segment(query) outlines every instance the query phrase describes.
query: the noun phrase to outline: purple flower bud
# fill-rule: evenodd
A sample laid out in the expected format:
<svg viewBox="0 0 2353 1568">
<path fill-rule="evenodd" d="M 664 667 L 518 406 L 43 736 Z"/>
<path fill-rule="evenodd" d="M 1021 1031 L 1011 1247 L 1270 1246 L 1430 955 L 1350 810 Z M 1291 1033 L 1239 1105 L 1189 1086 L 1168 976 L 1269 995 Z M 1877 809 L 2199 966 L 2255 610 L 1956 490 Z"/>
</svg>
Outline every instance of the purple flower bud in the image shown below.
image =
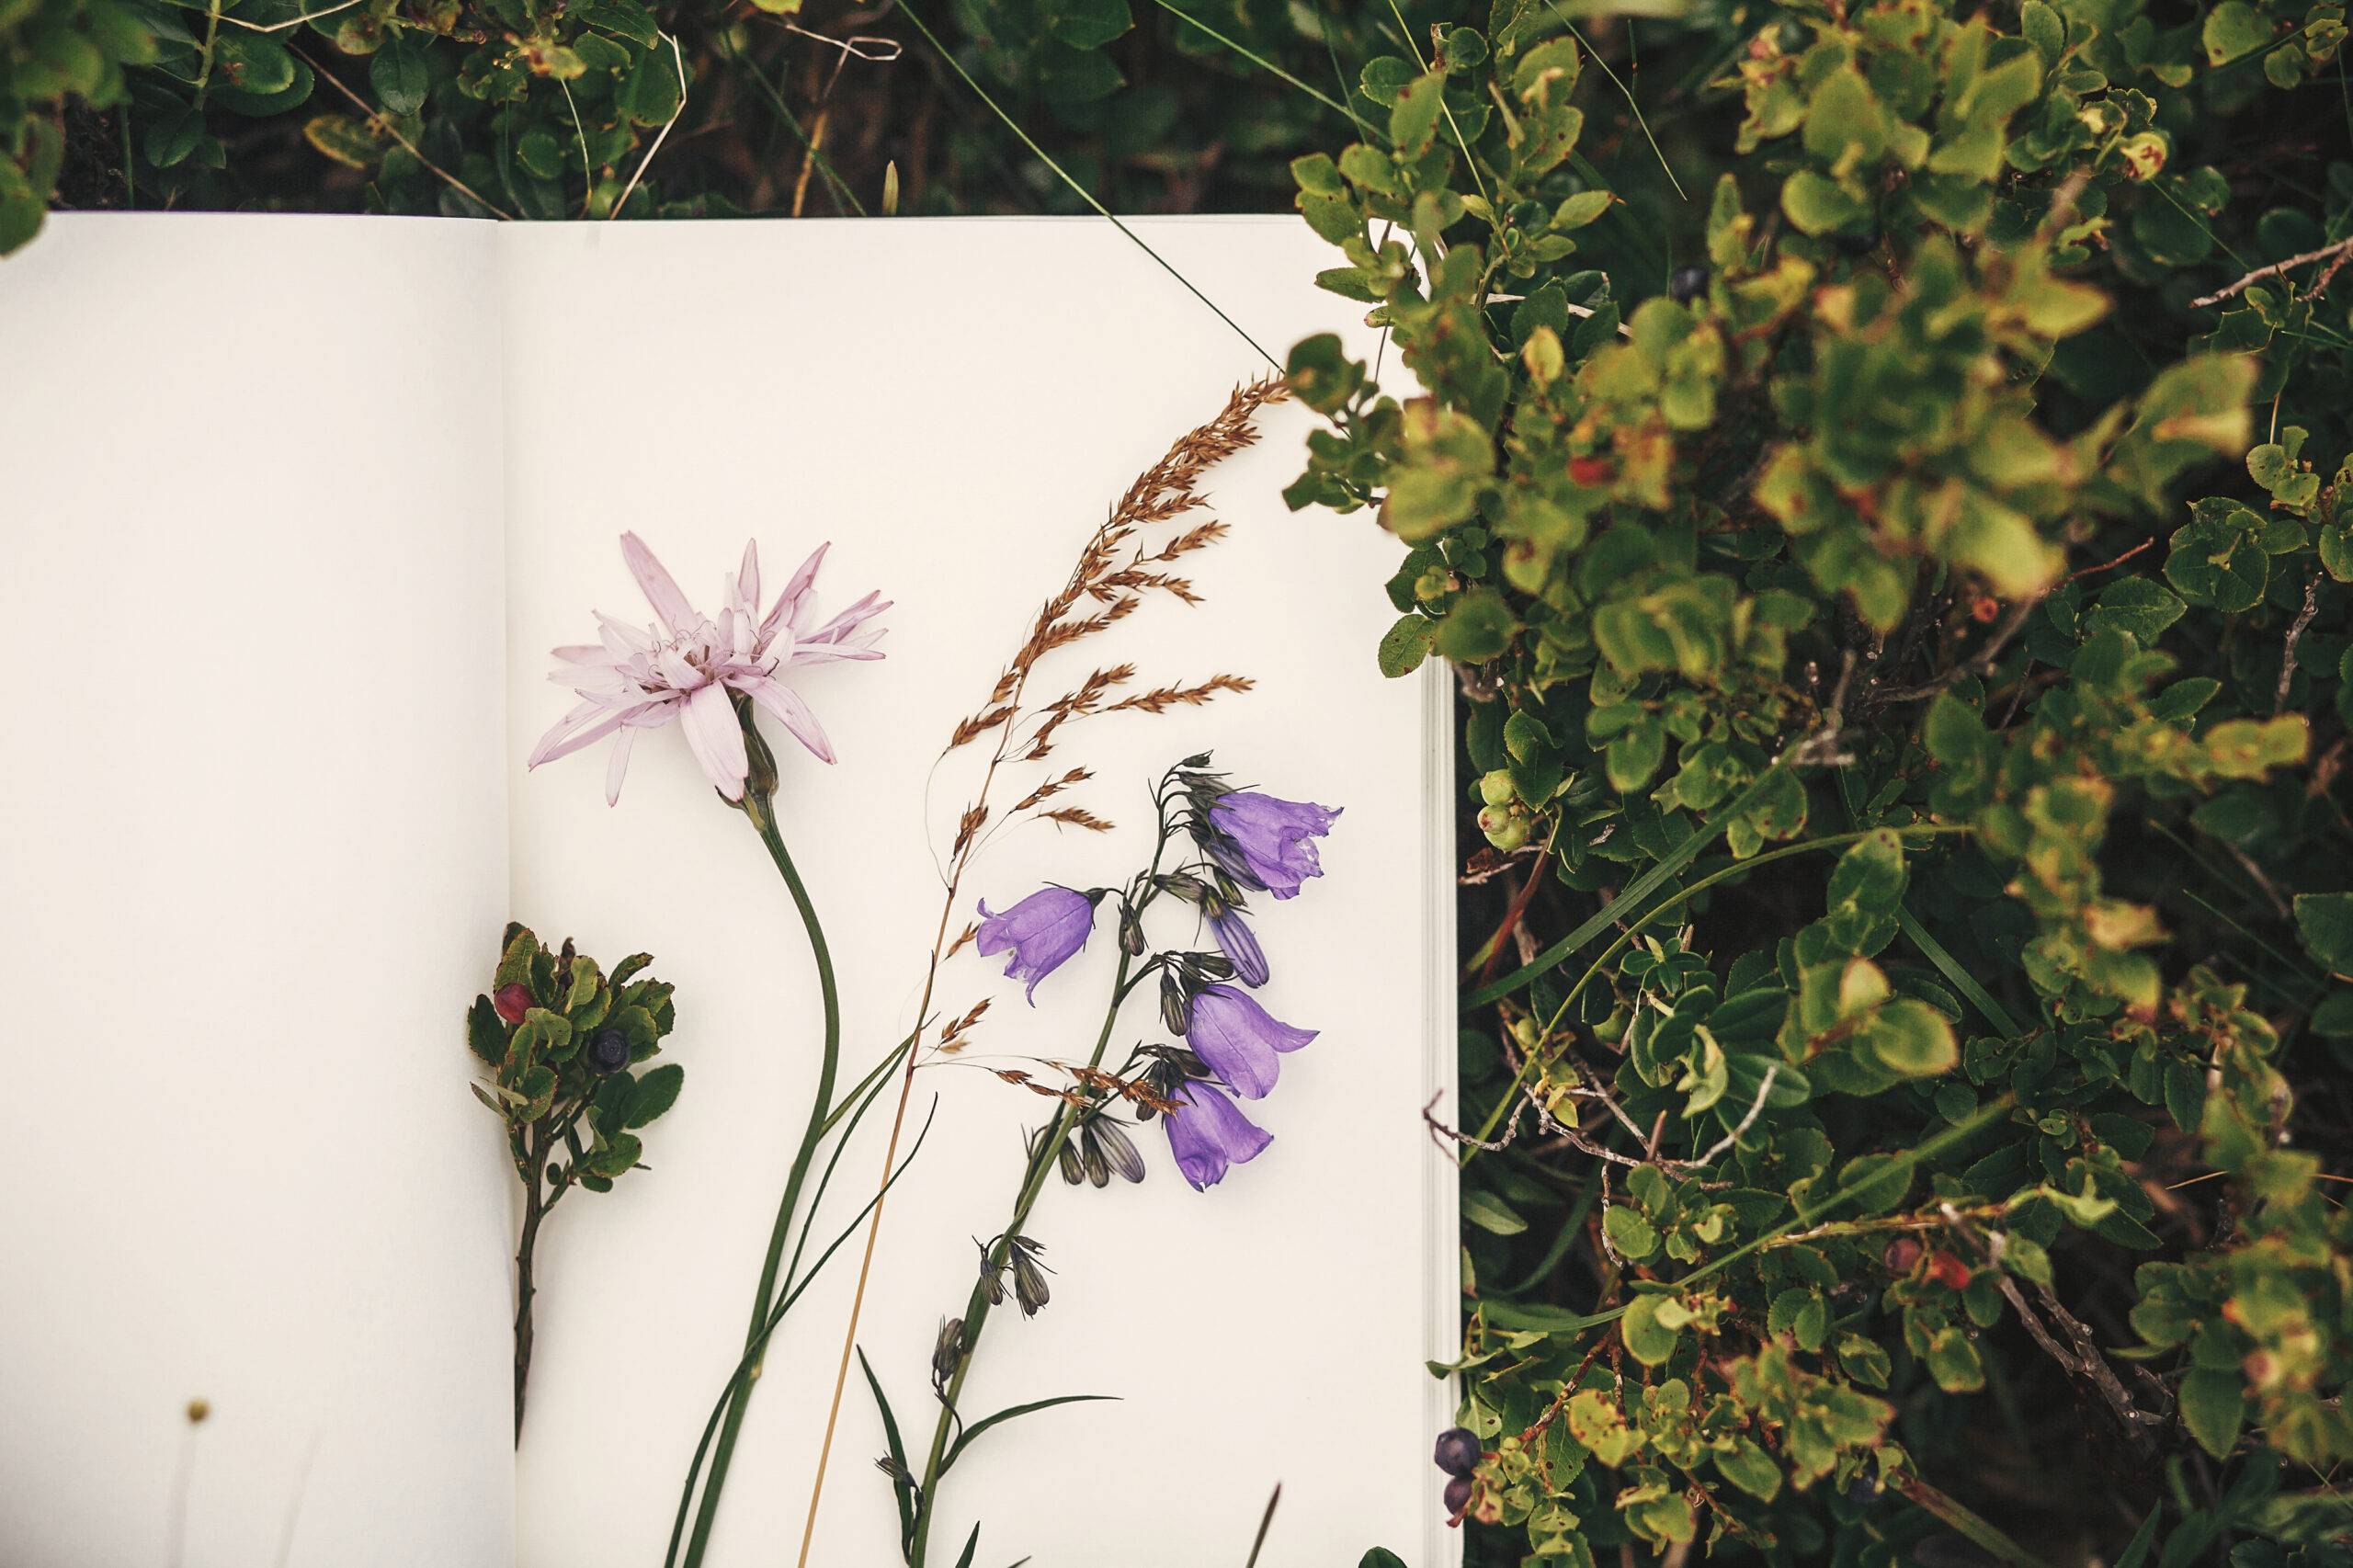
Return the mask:
<svg viewBox="0 0 2353 1568">
<path fill-rule="evenodd" d="M 1217 983 L 1204 988 L 1193 998 L 1186 1038 L 1188 1046 L 1234 1092 L 1248 1098 L 1262 1098 L 1276 1084 L 1279 1067 L 1278 1053 L 1299 1050 L 1316 1038 L 1316 1031 L 1297 1028 L 1275 1019 L 1250 995 L 1231 986 Z"/>
<path fill-rule="evenodd" d="M 1012 956 L 1004 973 L 1026 982 L 1033 1006 L 1035 984 L 1083 949 L 1091 932 L 1093 913 L 1102 892 L 1086 892 L 1048 885 L 1001 914 L 993 914 L 983 900 L 978 906 L 982 918 L 977 936 L 977 950 L 985 956 L 1010 950 Z"/>
<path fill-rule="evenodd" d="M 1247 1163 L 1271 1143 L 1271 1135 L 1251 1122 L 1227 1096 L 1207 1082 L 1190 1081 L 1179 1086 L 1173 1096 L 1179 1108 L 1161 1118 L 1179 1172 L 1195 1190 L 1205 1190 L 1222 1179 L 1231 1164 Z"/>
<path fill-rule="evenodd" d="M 1222 907 L 1209 916 L 1211 929 L 1219 945 L 1232 964 L 1234 976 L 1253 988 L 1265 984 L 1269 975 L 1268 965 L 1259 943 L 1239 911 Z"/>
<path fill-rule="evenodd" d="M 1290 801 L 1256 791 L 1233 791 L 1221 795 L 1208 809 L 1209 823 L 1231 847 L 1231 853 L 1220 853 L 1225 846 L 1205 845 L 1204 849 L 1222 869 L 1270 892 L 1279 901 L 1296 896 L 1304 879 L 1321 875 L 1317 851 L 1311 840 L 1326 835 L 1341 811 L 1307 802 Z"/>
</svg>

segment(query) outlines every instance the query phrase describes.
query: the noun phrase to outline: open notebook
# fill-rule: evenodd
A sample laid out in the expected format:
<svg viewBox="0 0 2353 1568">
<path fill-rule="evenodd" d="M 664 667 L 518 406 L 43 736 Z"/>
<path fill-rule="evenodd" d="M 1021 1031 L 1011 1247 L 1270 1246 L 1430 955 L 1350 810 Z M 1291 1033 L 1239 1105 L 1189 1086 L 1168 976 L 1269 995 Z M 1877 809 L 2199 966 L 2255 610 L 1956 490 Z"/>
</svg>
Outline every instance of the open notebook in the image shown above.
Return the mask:
<svg viewBox="0 0 2353 1568">
<path fill-rule="evenodd" d="M 934 862 L 969 782 L 930 765 L 1107 508 L 1134 476 L 1265 364 L 1108 224 L 1039 221 L 513 227 L 386 219 L 65 216 L 0 276 L 0 614 L 16 665 L 0 791 L 0 937 L 12 968 L 6 1051 L 15 1083 L 0 1249 L 0 1561 L 40 1565 L 657 1564 L 692 1442 L 731 1363 L 814 1064 L 818 1015 L 798 925 L 745 822 L 715 802 L 676 730 L 642 736 L 619 807 L 607 807 L 601 753 L 525 772 L 522 759 L 570 698 L 545 679 L 551 645 L 583 641 L 592 608 L 648 619 L 616 543 L 634 528 L 707 607 L 752 536 L 774 584 L 823 539 L 826 604 L 877 587 L 894 601 L 881 665 L 815 670 L 802 685 L 842 758 L 824 767 L 778 733 L 784 830 L 827 918 L 847 1005 L 846 1079 L 908 1028 L 939 894 Z M 1345 807 L 1304 895 L 1259 907 L 1275 1012 L 1321 1032 L 1256 1112 L 1277 1141 L 1207 1194 L 1188 1189 L 1150 1127 L 1142 1187 L 1050 1190 L 1030 1224 L 1057 1272 L 1044 1314 L 995 1319 L 966 1397 L 972 1412 L 1067 1392 L 1119 1396 L 1040 1414 L 994 1433 L 951 1479 L 944 1537 L 983 1519 L 981 1566 L 1240 1568 L 1272 1486 L 1284 1492 L 1261 1562 L 1325 1568 L 1381 1544 L 1423 1568 L 1449 1555 L 1428 1444 L 1450 1401 L 1420 1364 L 1453 1353 L 1453 1193 L 1420 1112 L 1450 1078 L 1449 733 L 1440 680 L 1383 681 L 1372 661 L 1397 549 L 1368 522 L 1284 509 L 1308 417 L 1287 406 L 1208 485 L 1233 537 L 1197 559 L 1202 607 L 1156 604 L 1120 629 L 1116 652 L 1158 676 L 1248 675 L 1256 689 L 1195 712 L 1098 722 L 1080 755 L 1112 835 L 1025 829 L 991 849 L 970 886 L 998 906 L 1045 881 L 1117 882 L 1135 858 L 1148 779 L 1191 750 L 1272 792 Z M 508 1357 L 514 1184 L 460 1028 L 510 916 L 610 960 L 644 949 L 676 988 L 683 1097 L 647 1134 L 648 1170 L 567 1208 L 546 1240 L 528 1433 L 510 1449 Z M 902 1412 L 929 1429 L 928 1350 L 1008 1204 L 1036 1099 L 979 1071 L 926 1070 L 915 1110 L 939 1096 L 934 1133 L 894 1199 L 859 1339 Z M 791 1562 L 854 1269 L 837 1261 L 785 1325 L 735 1461 L 712 1563 Z M 1149 241 L 1277 355 L 1307 331 L 1365 329 L 1308 281 L 1324 258 L 1302 226 L 1277 219 L 1141 222 Z M 1108 932 L 1037 999 L 968 950 L 947 965 L 938 1010 L 996 999 L 979 1051 L 1083 1057 Z M 813 1561 L 853 1568 L 896 1561 L 879 1421 L 854 1378 Z M 846 1223 L 880 1156 L 876 1119 L 827 1202 Z"/>
</svg>

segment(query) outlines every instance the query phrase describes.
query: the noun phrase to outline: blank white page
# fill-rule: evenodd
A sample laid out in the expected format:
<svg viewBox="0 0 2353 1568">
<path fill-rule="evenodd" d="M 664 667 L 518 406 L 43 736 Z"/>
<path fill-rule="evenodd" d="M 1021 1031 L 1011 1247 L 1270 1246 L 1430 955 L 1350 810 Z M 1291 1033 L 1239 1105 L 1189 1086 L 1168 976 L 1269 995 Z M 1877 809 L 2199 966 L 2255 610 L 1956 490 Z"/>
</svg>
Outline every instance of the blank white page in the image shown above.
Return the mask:
<svg viewBox="0 0 2353 1568">
<path fill-rule="evenodd" d="M 11 996 L 0 1047 L 16 1085 L 0 1233 L 0 1559 L 46 1567 L 498 1564 L 511 1552 L 506 1357 L 507 1192 L 494 1123 L 471 1098 L 460 1015 L 494 954 L 506 901 L 499 341 L 487 225 L 352 219 L 63 215 L 0 272 L 0 619 L 16 675 L 0 790 L 0 932 Z M 191 1434 L 182 1411 L 196 1396 L 213 1413 Z"/>
<path fill-rule="evenodd" d="M 546 1245 L 530 1419 L 518 1465 L 518 1534 L 526 1564 L 658 1563 L 686 1460 L 740 1346 L 760 1252 L 816 1069 L 819 1009 L 797 922 L 747 824 L 715 801 L 676 731 L 642 736 L 619 808 L 607 808 L 601 752 L 523 775 L 520 760 L 569 699 L 544 680 L 549 646 L 587 639 L 591 608 L 649 620 L 615 540 L 635 528 L 707 611 L 750 535 L 772 585 L 825 539 L 824 606 L 878 588 L 893 600 L 884 663 L 819 669 L 799 683 L 839 749 L 829 768 L 776 732 L 784 828 L 829 926 L 847 1003 L 846 1083 L 908 1028 L 940 893 L 933 864 L 972 780 L 961 753 L 925 796 L 933 760 L 1119 494 L 1264 362 L 1116 231 L 1097 222 L 899 222 L 514 227 L 500 233 L 508 331 L 512 711 L 508 741 L 517 917 L 608 960 L 643 948 L 676 986 L 684 1096 L 645 1138 L 650 1170 L 563 1209 Z M 1155 1126 L 1139 1138 L 1152 1174 L 1141 1187 L 1050 1188 L 1029 1225 L 1057 1273 L 1042 1315 L 994 1314 L 965 1394 L 966 1418 L 1051 1394 L 1116 1394 L 996 1428 L 951 1475 L 932 1551 L 945 1568 L 978 1517 L 983 1565 L 1028 1557 L 1040 1568 L 1240 1568 L 1272 1486 L 1285 1487 L 1262 1564 L 1327 1568 L 1383 1544 L 1424 1568 L 1449 1559 L 1427 1446 L 1449 1400 L 1420 1365 L 1453 1341 L 1451 1187 L 1418 1119 L 1451 1053 L 1445 699 L 1436 677 L 1384 682 L 1372 659 L 1399 549 L 1365 517 L 1291 516 L 1278 493 L 1298 470 L 1309 416 L 1290 407 L 1207 484 L 1232 537 L 1194 559 L 1203 606 L 1157 603 L 1053 667 L 1074 682 L 1098 661 L 1132 660 L 1150 679 L 1245 674 L 1256 690 L 1164 719 L 1105 718 L 1074 728 L 1057 761 L 1097 769 L 1081 802 L 1121 825 L 1109 836 L 1024 828 L 991 849 L 967 890 L 999 909 L 1045 881 L 1118 883 L 1145 851 L 1148 779 L 1202 747 L 1243 781 L 1346 809 L 1322 850 L 1326 874 L 1294 901 L 1254 900 L 1277 1016 L 1321 1032 L 1251 1112 L 1276 1142 L 1207 1194 L 1185 1187 Z M 969 1068 L 919 1074 L 916 1115 L 940 1096 L 931 1141 L 893 1199 L 859 1338 L 919 1449 L 936 1416 L 926 1372 L 936 1327 L 971 1289 L 978 1239 L 1003 1227 L 1039 1099 Z M 768 1360 L 725 1501 L 713 1566 L 793 1562 L 857 1256 L 852 1247 L 794 1312 Z M 1327 326 L 1371 348 L 1355 309 L 1313 289 L 1324 250 L 1295 220 L 1147 221 L 1136 227 L 1274 353 Z M 1108 918 L 1084 954 L 1037 989 L 1038 1006 L 969 949 L 945 970 L 940 1014 L 994 997 L 974 1053 L 1085 1058 L 1115 954 Z M 813 1561 L 849 1568 L 897 1561 L 880 1425 L 855 1371 Z M 826 1206 L 837 1226 L 873 1187 L 880 1142 L 862 1137 Z M 1140 994 L 1114 1046 L 1165 1039 Z"/>
</svg>

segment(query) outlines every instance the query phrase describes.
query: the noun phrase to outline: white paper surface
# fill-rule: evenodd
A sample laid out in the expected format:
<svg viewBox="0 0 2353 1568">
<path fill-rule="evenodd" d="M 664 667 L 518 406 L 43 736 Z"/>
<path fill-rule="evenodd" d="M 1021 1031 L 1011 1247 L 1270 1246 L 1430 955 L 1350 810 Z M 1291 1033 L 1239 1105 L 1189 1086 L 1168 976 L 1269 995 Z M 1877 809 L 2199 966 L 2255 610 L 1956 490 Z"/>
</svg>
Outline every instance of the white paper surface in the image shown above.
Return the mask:
<svg viewBox="0 0 2353 1568">
<path fill-rule="evenodd" d="M 519 760 L 568 697 L 544 682 L 546 648 L 586 635 L 589 607 L 646 619 L 614 540 L 634 528 L 706 607 L 752 534 L 772 584 L 825 539 L 824 605 L 879 587 L 895 601 L 883 664 L 829 667 L 799 681 L 843 759 L 825 768 L 778 733 L 784 830 L 828 922 L 847 1007 L 846 1082 L 906 1031 L 941 895 L 933 867 L 972 781 L 962 752 L 923 798 L 932 761 L 1120 492 L 1264 362 L 1113 229 L 1090 222 L 894 222 L 513 228 L 502 233 L 508 323 L 513 792 L 518 918 L 604 957 L 649 949 L 676 992 L 685 1095 L 646 1139 L 652 1169 L 564 1213 L 547 1249 L 530 1421 L 517 1473 L 525 1563 L 658 1562 L 686 1459 L 740 1346 L 760 1253 L 817 1065 L 819 1011 L 796 920 L 747 824 L 715 801 L 676 732 L 642 737 L 620 808 L 605 806 L 601 755 L 521 774 Z M 1307 416 L 1290 408 L 1207 485 L 1233 536 L 1190 561 L 1205 605 L 1157 604 L 1051 666 L 1074 682 L 1099 662 L 1133 660 L 1148 680 L 1246 674 L 1256 690 L 1166 718 L 1108 717 L 1074 727 L 1054 762 L 1097 770 L 1082 801 L 1123 827 L 1107 838 L 1034 826 L 1000 841 L 968 889 L 1000 909 L 1042 882 L 1120 883 L 1148 851 L 1148 779 L 1194 749 L 1271 792 L 1345 807 L 1316 881 L 1294 902 L 1255 901 L 1277 1017 L 1322 1031 L 1252 1112 L 1277 1142 L 1206 1195 L 1183 1185 L 1157 1127 L 1142 1130 L 1149 1181 L 1104 1193 L 1051 1185 L 1028 1226 L 1057 1272 L 1042 1315 L 994 1314 L 965 1393 L 966 1417 L 1057 1393 L 1120 1396 L 1029 1416 L 988 1434 L 950 1477 L 934 1552 L 949 1563 L 978 1517 L 981 1562 L 1054 1568 L 1239 1566 L 1273 1485 L 1285 1488 L 1262 1563 L 1322 1568 L 1385 1544 L 1423 1568 L 1448 1554 L 1427 1449 L 1446 1400 L 1418 1365 L 1450 1341 L 1452 1233 L 1419 1114 L 1452 1026 L 1432 1015 L 1450 901 L 1427 760 L 1446 755 L 1432 685 L 1383 681 L 1372 665 L 1397 550 L 1366 517 L 1292 517 L 1277 493 L 1298 472 Z M 937 1415 L 926 1371 L 938 1319 L 962 1309 L 981 1239 L 1003 1228 L 1039 1099 L 969 1068 L 919 1074 L 916 1114 L 940 1096 L 930 1142 L 893 1198 L 859 1338 L 918 1449 Z M 792 1313 L 754 1402 L 710 1559 L 716 1565 L 793 1561 L 857 1257 L 850 1248 Z M 1322 248 L 1293 221 L 1144 222 L 1153 243 L 1275 354 L 1319 326 L 1352 331 L 1356 312 L 1311 287 Z M 1038 988 L 1038 1007 L 969 949 L 945 970 L 940 1015 L 995 997 L 974 1051 L 1085 1058 L 1115 958 L 1108 919 L 1085 955 Z M 813 1561 L 849 1568 L 897 1561 L 879 1421 L 854 1369 Z M 879 1143 L 855 1149 L 827 1208 L 844 1224 L 878 1176 Z M 1139 994 L 1117 1042 L 1165 1039 Z"/>
<path fill-rule="evenodd" d="M 4 1048 L 21 1086 L 0 1232 L 0 1562 L 149 1563 L 222 1564 L 649 1564 L 659 1561 L 687 1458 L 739 1347 L 759 1256 L 815 1072 L 818 1007 L 797 923 L 748 826 L 712 800 L 676 733 L 642 736 L 620 807 L 606 808 L 600 752 L 524 776 L 520 760 L 568 697 L 543 680 L 548 646 L 586 638 L 591 607 L 645 620 L 615 538 L 637 528 L 706 607 L 751 534 L 774 585 L 824 538 L 828 609 L 878 586 L 896 600 L 885 663 L 816 671 L 801 684 L 843 757 L 825 768 L 777 733 L 787 834 L 830 926 L 847 1005 L 846 1083 L 907 1028 L 940 896 L 932 862 L 972 783 L 966 752 L 925 787 L 933 758 L 1119 493 L 1263 363 L 1153 262 L 1100 222 L 981 221 L 507 227 L 437 221 L 68 216 L 0 271 L 0 616 L 21 674 L 0 791 L 0 928 L 17 979 Z M 1422 1568 L 1455 1560 L 1427 1448 L 1450 1401 L 1417 1367 L 1454 1343 L 1452 1187 L 1418 1119 L 1451 1058 L 1449 736 L 1438 679 L 1384 683 L 1371 666 L 1396 548 L 1368 522 L 1285 511 L 1308 417 L 1289 409 L 1207 485 L 1233 536 L 1188 563 L 1207 604 L 1160 603 L 1049 669 L 1132 659 L 1146 683 L 1246 674 L 1258 687 L 1200 710 L 1076 725 L 1055 761 L 1097 770 L 1079 801 L 1122 824 L 1108 837 L 1025 828 L 983 858 L 963 902 L 1123 881 L 1144 848 L 1147 780 L 1193 749 L 1268 791 L 1346 808 L 1302 897 L 1254 902 L 1277 1016 L 1322 1032 L 1249 1111 L 1277 1142 L 1207 1195 L 1187 1189 L 1149 1127 L 1144 1187 L 1048 1191 L 1029 1225 L 1057 1273 L 1042 1316 L 995 1315 L 965 1393 L 967 1417 L 1058 1393 L 1116 1394 L 998 1428 L 951 1475 L 934 1552 L 946 1563 L 979 1518 L 982 1564 L 1238 1566 L 1275 1483 L 1285 1490 L 1261 1563 L 1321 1568 L 1385 1544 Z M 510 915 L 609 961 L 643 948 L 676 986 L 684 1097 L 647 1135 L 648 1170 L 563 1208 L 544 1234 L 529 1432 L 510 1469 L 507 1405 L 513 1184 L 458 1027 Z M 1009 1206 L 1036 1098 L 968 1067 L 919 1074 L 916 1119 L 940 1096 L 931 1141 L 894 1196 L 859 1337 L 918 1448 L 931 1429 L 928 1348 Z M 792 1558 L 857 1260 L 854 1244 L 796 1310 L 770 1357 L 728 1492 L 712 1568 Z M 1145 221 L 1136 226 L 1272 352 L 1324 326 L 1370 346 L 1351 308 L 1310 287 L 1324 249 L 1291 220 Z M 976 1057 L 1084 1056 L 1113 960 L 1109 922 L 1038 1001 L 968 950 L 945 970 L 937 1012 L 995 997 Z M 896 1561 L 879 1423 L 854 1371 L 813 1561 L 849 1568 Z M 879 1174 L 880 1118 L 844 1161 L 820 1237 L 847 1223 Z M 1115 1050 L 1162 1036 L 1139 995 Z M 214 1412 L 191 1439 L 180 1411 L 196 1395 Z"/>
<path fill-rule="evenodd" d="M 507 1555 L 506 1178 L 483 1112 L 467 1096 L 458 1018 L 505 919 L 499 376 L 487 227 L 393 221 L 65 216 L 0 275 L 0 623 L 15 675 L 0 790 L 0 939 L 11 977 L 0 1046 L 14 1086 L 0 1236 L 0 1561 L 31 1566 L 493 1563 Z M 204 1396 L 213 1414 L 191 1434 L 182 1409 Z"/>
</svg>

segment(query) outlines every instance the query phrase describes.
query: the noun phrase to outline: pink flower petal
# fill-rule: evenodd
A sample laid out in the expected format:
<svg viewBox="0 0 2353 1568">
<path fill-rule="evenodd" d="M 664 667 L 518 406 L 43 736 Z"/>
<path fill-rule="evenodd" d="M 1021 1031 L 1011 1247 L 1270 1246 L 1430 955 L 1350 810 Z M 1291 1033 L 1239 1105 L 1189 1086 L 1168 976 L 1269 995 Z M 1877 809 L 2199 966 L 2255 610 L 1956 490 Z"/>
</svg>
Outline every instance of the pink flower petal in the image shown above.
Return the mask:
<svg viewBox="0 0 2353 1568">
<path fill-rule="evenodd" d="M 871 592 L 838 614 L 818 630 L 804 636 L 797 635 L 799 642 L 828 644 L 837 642 L 849 631 L 868 619 L 892 608 L 892 603 L 881 599 L 879 592 Z"/>
<path fill-rule="evenodd" d="M 585 705 L 590 712 L 600 712 L 606 715 L 601 721 L 567 736 L 565 731 L 574 727 L 583 711 L 576 709 L 543 737 L 528 760 L 526 768 L 533 768 L 582 750 L 623 726 L 629 716 L 625 713 L 616 713 L 593 704 Z"/>
<path fill-rule="evenodd" d="M 695 690 L 686 704 L 683 725 L 690 748 L 710 781 L 731 801 L 741 801 L 748 770 L 748 758 L 741 728 L 724 686 L 713 683 Z"/>
<path fill-rule="evenodd" d="M 760 577 L 756 540 L 747 540 L 736 579 L 737 593 L 755 617 L 760 590 Z"/>
<path fill-rule="evenodd" d="M 622 551 L 625 562 L 651 604 L 674 638 L 685 638 L 690 634 L 700 619 L 668 572 L 634 531 L 621 535 Z"/>
<path fill-rule="evenodd" d="M 837 759 L 828 738 L 813 712 L 800 694 L 780 681 L 765 676 L 743 687 L 756 703 L 777 718 L 816 758 L 830 765 Z"/>
<path fill-rule="evenodd" d="M 610 756 L 607 781 L 607 794 L 608 806 L 617 804 L 637 732 L 637 728 L 625 725 L 620 729 Z"/>
<path fill-rule="evenodd" d="M 820 544 L 794 573 L 761 625 L 761 640 L 763 643 L 772 638 L 780 625 L 792 624 L 796 633 L 804 623 L 799 610 L 830 547 L 830 540 Z"/>
</svg>

